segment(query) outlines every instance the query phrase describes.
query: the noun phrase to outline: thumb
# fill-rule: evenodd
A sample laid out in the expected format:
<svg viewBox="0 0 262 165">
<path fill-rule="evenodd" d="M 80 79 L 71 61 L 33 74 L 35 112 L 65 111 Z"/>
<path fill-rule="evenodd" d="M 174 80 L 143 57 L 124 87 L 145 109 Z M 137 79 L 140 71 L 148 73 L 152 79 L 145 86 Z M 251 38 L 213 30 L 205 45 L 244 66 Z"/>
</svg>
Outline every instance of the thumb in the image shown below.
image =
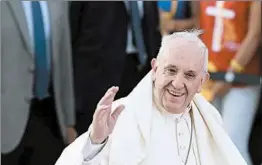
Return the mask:
<svg viewBox="0 0 262 165">
<path fill-rule="evenodd" d="M 118 120 L 117 119 L 124 109 L 126 107 L 123 105 L 119 105 L 114 111 L 111 115 L 114 120 Z"/>
</svg>

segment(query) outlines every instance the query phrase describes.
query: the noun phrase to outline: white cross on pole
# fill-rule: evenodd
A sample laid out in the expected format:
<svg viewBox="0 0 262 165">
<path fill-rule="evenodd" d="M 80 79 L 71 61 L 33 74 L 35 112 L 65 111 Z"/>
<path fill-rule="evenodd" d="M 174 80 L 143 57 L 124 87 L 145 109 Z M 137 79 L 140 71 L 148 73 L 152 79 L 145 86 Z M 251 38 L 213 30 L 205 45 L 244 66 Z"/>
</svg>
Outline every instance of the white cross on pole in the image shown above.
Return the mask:
<svg viewBox="0 0 262 165">
<path fill-rule="evenodd" d="M 214 29 L 212 39 L 212 50 L 215 52 L 219 52 L 221 49 L 221 43 L 223 31 L 223 19 L 225 18 L 229 19 L 233 19 L 235 17 L 235 13 L 233 10 L 225 9 L 223 8 L 224 4 L 224 1 L 217 1 L 216 3 L 216 7 L 211 6 L 206 8 L 206 14 L 215 17 Z"/>
</svg>

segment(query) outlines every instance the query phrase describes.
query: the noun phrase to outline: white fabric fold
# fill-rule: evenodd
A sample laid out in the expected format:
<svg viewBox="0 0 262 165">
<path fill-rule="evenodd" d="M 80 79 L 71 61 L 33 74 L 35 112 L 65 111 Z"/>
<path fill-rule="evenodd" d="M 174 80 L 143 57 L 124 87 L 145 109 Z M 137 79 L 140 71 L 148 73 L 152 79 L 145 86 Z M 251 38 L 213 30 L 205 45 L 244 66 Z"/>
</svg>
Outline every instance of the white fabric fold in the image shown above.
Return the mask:
<svg viewBox="0 0 262 165">
<path fill-rule="evenodd" d="M 152 101 L 152 85 L 151 72 L 149 72 L 130 94 L 125 98 L 114 102 L 113 107 L 115 107 L 119 104 L 124 104 L 126 108 L 119 117 L 114 130 L 104 148 L 91 161 L 84 161 L 85 156 L 83 150 L 86 147 L 89 133 L 92 128 L 91 125 L 88 132 L 83 134 L 64 150 L 55 165 L 147 165 L 146 160 L 148 151 L 147 151 L 150 140 L 150 132 L 153 106 Z M 217 110 L 200 95 L 196 94 L 193 99 L 192 103 L 193 117 L 194 117 L 197 146 L 201 165 L 246 165 L 245 161 L 222 127 L 222 120 L 220 115 Z M 164 151 L 160 151 L 160 154 L 164 154 Z"/>
</svg>

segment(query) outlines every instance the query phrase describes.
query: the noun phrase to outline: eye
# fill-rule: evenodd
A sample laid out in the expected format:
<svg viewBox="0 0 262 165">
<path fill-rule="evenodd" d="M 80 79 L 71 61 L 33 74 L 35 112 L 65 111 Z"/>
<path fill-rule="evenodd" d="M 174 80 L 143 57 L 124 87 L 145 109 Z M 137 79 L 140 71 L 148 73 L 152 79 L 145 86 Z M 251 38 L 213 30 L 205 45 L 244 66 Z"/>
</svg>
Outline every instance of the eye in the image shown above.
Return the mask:
<svg viewBox="0 0 262 165">
<path fill-rule="evenodd" d="M 172 68 L 169 68 L 167 69 L 168 73 L 176 73 L 176 70 Z"/>
<path fill-rule="evenodd" d="M 190 79 L 195 78 L 195 75 L 190 73 L 189 74 L 185 74 L 186 78 Z"/>
</svg>

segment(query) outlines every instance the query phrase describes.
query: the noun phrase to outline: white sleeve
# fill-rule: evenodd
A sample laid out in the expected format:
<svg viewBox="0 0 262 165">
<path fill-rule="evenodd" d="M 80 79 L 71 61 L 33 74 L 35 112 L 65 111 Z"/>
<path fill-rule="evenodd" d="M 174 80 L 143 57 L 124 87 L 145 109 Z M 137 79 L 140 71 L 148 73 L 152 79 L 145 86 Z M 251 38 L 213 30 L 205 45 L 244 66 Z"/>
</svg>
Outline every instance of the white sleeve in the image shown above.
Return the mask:
<svg viewBox="0 0 262 165">
<path fill-rule="evenodd" d="M 105 143 L 97 145 L 92 144 L 89 135 L 90 132 L 86 132 L 76 139 L 75 141 L 65 148 L 56 162 L 55 165 L 101 165 L 101 163 L 105 157 L 103 153 L 106 148 L 106 147 L 109 142 L 108 138 Z"/>
<path fill-rule="evenodd" d="M 88 139 L 84 149 L 83 148 L 83 152 L 84 160 L 88 162 L 89 161 L 91 161 L 96 155 L 97 157 L 97 153 L 98 155 L 104 147 L 108 140 L 108 137 L 105 142 L 101 144 L 92 144 L 90 137 L 88 135 Z"/>
</svg>

